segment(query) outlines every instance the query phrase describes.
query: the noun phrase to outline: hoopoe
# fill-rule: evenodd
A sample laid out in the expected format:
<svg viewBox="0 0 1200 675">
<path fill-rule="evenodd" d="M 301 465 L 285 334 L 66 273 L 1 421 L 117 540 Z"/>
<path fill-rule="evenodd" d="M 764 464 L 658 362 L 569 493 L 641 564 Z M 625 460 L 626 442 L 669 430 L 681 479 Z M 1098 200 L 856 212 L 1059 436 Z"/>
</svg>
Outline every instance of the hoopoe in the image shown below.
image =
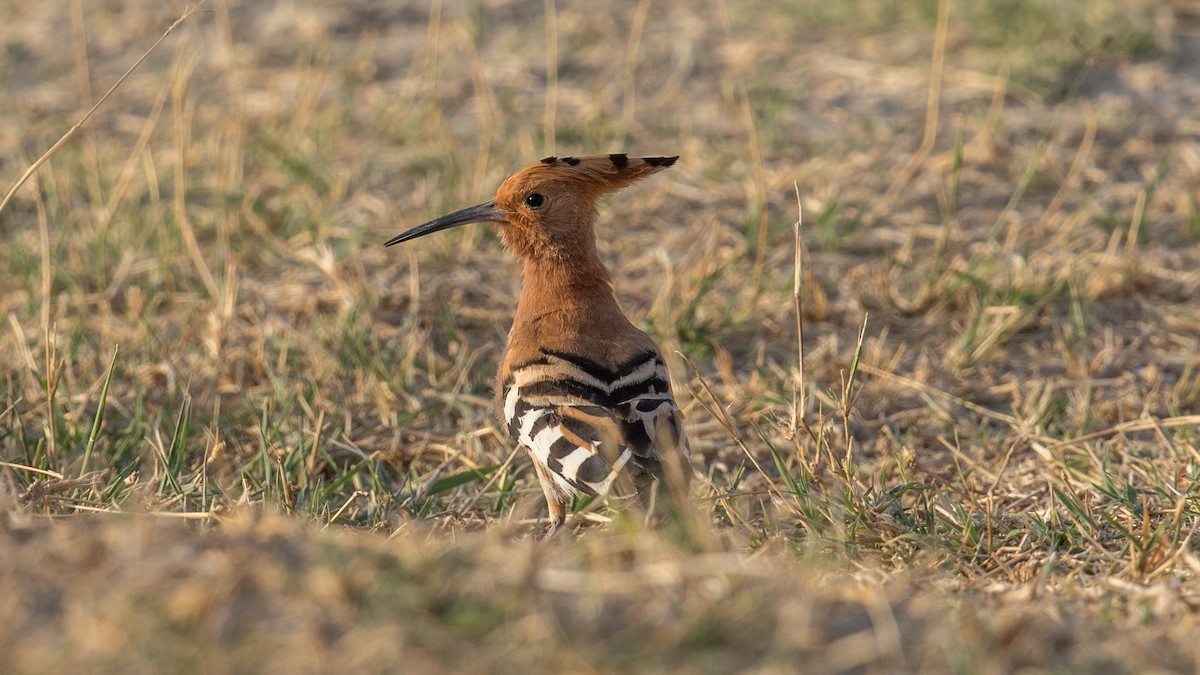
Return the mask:
<svg viewBox="0 0 1200 675">
<path fill-rule="evenodd" d="M 684 500 L 691 467 L 682 414 L 672 397 L 668 372 L 659 349 L 648 335 L 631 324 L 617 303 L 609 271 L 599 258 L 595 240 L 596 202 L 600 197 L 673 165 L 677 157 L 630 158 L 625 153 L 575 157 L 547 157 L 504 179 L 492 200 L 427 222 L 386 241 L 386 247 L 467 223 L 496 222 L 503 245 L 523 260 L 523 286 L 496 380 L 497 403 L 510 436 L 530 454 L 548 505 L 550 524 L 547 537 L 564 523 L 572 496 L 640 497 L 644 505 L 653 499 L 670 499 L 678 505 Z"/>
</svg>

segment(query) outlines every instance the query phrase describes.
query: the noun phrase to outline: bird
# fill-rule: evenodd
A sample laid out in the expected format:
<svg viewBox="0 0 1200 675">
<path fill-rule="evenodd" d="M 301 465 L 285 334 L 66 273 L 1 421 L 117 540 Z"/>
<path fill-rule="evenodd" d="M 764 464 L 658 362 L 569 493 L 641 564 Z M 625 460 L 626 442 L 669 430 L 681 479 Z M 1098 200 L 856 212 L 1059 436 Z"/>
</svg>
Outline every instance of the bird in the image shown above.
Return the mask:
<svg viewBox="0 0 1200 675">
<path fill-rule="evenodd" d="M 468 223 L 495 223 L 503 245 L 523 262 L 523 282 L 513 321 L 501 359 L 495 383 L 496 407 L 511 439 L 528 452 L 546 500 L 549 519 L 546 539 L 563 526 L 573 498 L 591 497 L 648 507 L 653 503 L 683 505 L 690 476 L 690 456 L 682 412 L 672 396 L 669 374 L 661 351 L 652 338 L 632 324 L 618 304 L 610 272 L 600 258 L 596 242 L 597 200 L 674 165 L 679 156 L 637 157 L 616 153 L 573 157 L 546 157 L 502 180 L 492 200 L 426 222 L 385 241 L 387 247 Z"/>
</svg>

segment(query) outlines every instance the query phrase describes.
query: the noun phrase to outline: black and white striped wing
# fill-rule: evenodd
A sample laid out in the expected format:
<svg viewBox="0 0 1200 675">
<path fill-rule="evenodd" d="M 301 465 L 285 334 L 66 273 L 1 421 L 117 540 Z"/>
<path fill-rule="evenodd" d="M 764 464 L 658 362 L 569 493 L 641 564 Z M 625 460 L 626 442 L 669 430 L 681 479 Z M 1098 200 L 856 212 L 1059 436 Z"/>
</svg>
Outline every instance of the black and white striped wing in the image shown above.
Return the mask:
<svg viewBox="0 0 1200 675">
<path fill-rule="evenodd" d="M 542 349 L 542 356 L 515 367 L 503 391 L 504 413 L 510 435 L 527 450 L 553 481 L 554 492 L 565 500 L 574 495 L 606 495 L 623 476 L 631 483 L 632 491 L 640 491 L 661 473 L 662 452 L 687 454 L 680 415 L 671 397 L 667 370 L 657 354 L 645 351 L 612 371 L 580 356 Z"/>
<path fill-rule="evenodd" d="M 674 462 L 674 471 L 680 471 L 685 486 L 690 472 L 685 470 L 689 460 L 689 450 L 683 426 L 683 417 L 670 394 L 647 393 L 618 405 L 618 412 L 624 423 L 624 439 L 626 446 L 633 450 L 633 459 L 655 475 L 663 474 L 663 462 Z"/>
</svg>

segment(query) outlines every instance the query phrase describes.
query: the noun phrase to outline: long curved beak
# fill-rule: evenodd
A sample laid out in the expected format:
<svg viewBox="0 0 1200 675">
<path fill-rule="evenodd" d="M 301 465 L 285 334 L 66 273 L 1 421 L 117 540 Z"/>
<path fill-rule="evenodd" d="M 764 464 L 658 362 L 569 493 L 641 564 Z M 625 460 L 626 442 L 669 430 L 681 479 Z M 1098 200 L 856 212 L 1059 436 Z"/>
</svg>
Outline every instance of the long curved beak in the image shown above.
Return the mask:
<svg viewBox="0 0 1200 675">
<path fill-rule="evenodd" d="M 390 246 L 420 237 L 435 232 L 471 223 L 484 222 L 501 222 L 506 220 L 504 212 L 495 207 L 494 200 L 464 209 L 438 218 L 413 228 L 394 237 L 385 242 L 384 246 Z"/>
</svg>

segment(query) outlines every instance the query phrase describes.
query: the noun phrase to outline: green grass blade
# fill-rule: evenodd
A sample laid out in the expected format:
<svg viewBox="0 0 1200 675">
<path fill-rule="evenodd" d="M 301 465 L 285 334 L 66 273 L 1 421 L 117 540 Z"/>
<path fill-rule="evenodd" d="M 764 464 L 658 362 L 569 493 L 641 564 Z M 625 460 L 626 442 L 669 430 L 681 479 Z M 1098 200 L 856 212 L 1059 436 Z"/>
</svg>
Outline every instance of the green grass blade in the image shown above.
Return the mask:
<svg viewBox="0 0 1200 675">
<path fill-rule="evenodd" d="M 99 435 L 102 423 L 111 381 L 119 351 L 119 344 L 114 349 L 113 355 L 106 373 L 98 402 L 95 416 L 86 445 L 79 475 L 85 475 L 88 471 L 92 454 Z"/>
<path fill-rule="evenodd" d="M 501 463 L 460 472 L 440 479 L 432 483 L 426 491 L 426 497 L 444 492 L 473 481 L 486 479 L 489 475 L 501 466 Z"/>
</svg>

